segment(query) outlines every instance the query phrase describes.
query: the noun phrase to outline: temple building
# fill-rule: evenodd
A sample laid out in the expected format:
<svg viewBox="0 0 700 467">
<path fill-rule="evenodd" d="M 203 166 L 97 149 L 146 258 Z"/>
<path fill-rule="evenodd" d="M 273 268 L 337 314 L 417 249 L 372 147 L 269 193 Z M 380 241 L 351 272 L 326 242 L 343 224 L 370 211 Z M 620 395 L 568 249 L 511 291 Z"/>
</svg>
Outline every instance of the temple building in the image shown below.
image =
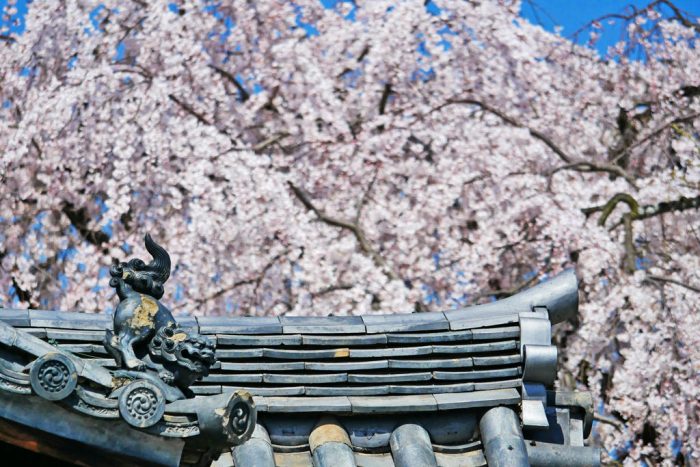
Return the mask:
<svg viewBox="0 0 700 467">
<path fill-rule="evenodd" d="M 552 326 L 577 314 L 579 286 L 572 270 L 509 298 L 488 304 L 442 312 L 357 316 L 299 317 L 173 317 L 160 301 L 171 264 L 167 253 L 147 236 L 147 249 L 154 258 L 149 264 L 135 260 L 112 267 L 112 283 L 121 299 L 113 315 L 31 310 L 0 309 L 0 441 L 76 465 L 255 466 L 375 467 L 540 466 L 599 466 L 600 449 L 586 446 L 593 419 L 593 400 L 589 393 L 556 390 L 557 348 L 552 343 Z"/>
</svg>

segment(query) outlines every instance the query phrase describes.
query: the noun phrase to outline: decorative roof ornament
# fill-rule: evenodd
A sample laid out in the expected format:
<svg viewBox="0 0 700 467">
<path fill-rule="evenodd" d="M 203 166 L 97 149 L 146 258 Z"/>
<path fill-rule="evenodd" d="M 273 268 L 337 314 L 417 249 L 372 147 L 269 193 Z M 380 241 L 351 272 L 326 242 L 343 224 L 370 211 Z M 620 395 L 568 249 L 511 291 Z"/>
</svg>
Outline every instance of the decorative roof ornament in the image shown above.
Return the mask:
<svg viewBox="0 0 700 467">
<path fill-rule="evenodd" d="M 113 330 L 106 330 L 104 346 L 123 370 L 115 373 L 117 377 L 137 380 L 146 379 L 158 386 L 170 401 L 184 398 L 193 382 L 209 374 L 209 369 L 215 362 L 215 342 L 209 338 L 178 326 L 170 310 L 159 301 L 164 292 L 164 283 L 169 278 L 171 261 L 167 251 L 160 246 L 147 234 L 145 238 L 146 249 L 154 259 L 148 264 L 138 258 L 113 265 L 110 271 L 110 286 L 116 289 L 119 302 L 113 314 Z"/>
<path fill-rule="evenodd" d="M 156 463 L 171 463 L 182 454 L 205 464 L 218 457 L 222 451 L 238 445 L 250 438 L 256 425 L 257 411 L 251 395 L 243 390 L 212 396 L 196 396 L 189 388 L 194 382 L 206 376 L 215 362 L 215 340 L 178 324 L 169 309 L 159 301 L 164 295 L 164 283 L 169 278 L 171 262 L 167 251 L 146 234 L 145 241 L 146 248 L 153 258 L 148 264 L 138 258 L 112 265 L 110 285 L 116 289 L 119 300 L 111 323 L 107 322 L 103 343 L 105 351 L 115 359 L 110 369 L 77 355 L 64 346 L 57 347 L 24 330 L 18 330 L 0 320 L 0 385 L 0 389 L 11 393 L 27 395 L 33 394 L 43 399 L 71 407 L 76 411 L 101 420 L 121 419 L 133 428 L 144 430 L 146 434 L 169 439 L 182 439 L 185 443 L 171 453 L 152 453 L 143 442 L 119 452 L 124 455 Z M 27 409 L 14 409 L 10 403 L 10 409 L 0 410 L 0 417 L 20 422 Z M 78 438 L 87 443 L 96 438 L 95 427 L 87 424 Z M 85 423 L 85 419 L 76 419 L 75 427 Z M 79 349 L 81 344 L 74 344 L 71 348 Z M 105 439 L 101 442 L 119 442 Z"/>
</svg>

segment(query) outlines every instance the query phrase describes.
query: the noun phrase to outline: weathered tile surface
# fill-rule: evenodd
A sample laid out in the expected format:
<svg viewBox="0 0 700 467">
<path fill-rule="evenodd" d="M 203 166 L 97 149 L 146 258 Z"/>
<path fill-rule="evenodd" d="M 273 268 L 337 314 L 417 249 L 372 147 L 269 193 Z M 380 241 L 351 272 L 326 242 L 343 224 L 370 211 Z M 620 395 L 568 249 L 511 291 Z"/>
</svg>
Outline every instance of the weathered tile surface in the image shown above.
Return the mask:
<svg viewBox="0 0 700 467">
<path fill-rule="evenodd" d="M 432 312 L 428 313 L 412 313 L 380 315 L 368 315 L 362 317 L 368 333 L 383 333 L 417 331 L 437 331 L 450 329 L 449 323 L 442 312 Z"/>
<path fill-rule="evenodd" d="M 479 391 L 460 393 L 446 393 L 434 395 L 439 410 L 444 410 L 465 409 L 479 407 L 488 407 L 492 406 L 516 404 L 520 402 L 520 395 L 516 389 L 497 389 L 495 390 Z"/>
<path fill-rule="evenodd" d="M 205 334 L 282 334 L 282 327 L 277 317 L 232 317 L 197 317 L 200 333 Z"/>
<path fill-rule="evenodd" d="M 280 318 L 284 334 L 294 334 L 298 333 L 313 334 L 348 334 L 365 333 L 365 327 L 361 317 L 357 316 L 318 317 L 312 316 L 285 316 Z"/>
</svg>

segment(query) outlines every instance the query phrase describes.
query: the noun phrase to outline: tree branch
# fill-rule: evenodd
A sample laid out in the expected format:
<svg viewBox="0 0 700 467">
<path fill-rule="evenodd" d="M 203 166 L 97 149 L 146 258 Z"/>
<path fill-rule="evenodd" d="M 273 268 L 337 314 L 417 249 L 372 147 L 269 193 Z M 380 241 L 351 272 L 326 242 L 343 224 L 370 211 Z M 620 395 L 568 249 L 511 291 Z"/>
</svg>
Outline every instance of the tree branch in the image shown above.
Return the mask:
<svg viewBox="0 0 700 467">
<path fill-rule="evenodd" d="M 482 298 L 492 296 L 496 297 L 498 300 L 512 296 L 536 283 L 541 273 L 549 271 L 554 249 L 554 244 L 551 244 L 547 257 L 546 256 L 544 267 L 539 272 L 528 279 L 519 283 L 512 287 L 507 289 L 498 289 L 481 292 L 474 296 L 470 301 L 471 305 L 477 302 Z"/>
<path fill-rule="evenodd" d="M 636 189 L 635 179 L 620 167 L 613 164 L 591 162 L 577 159 L 568 154 L 549 137 L 540 131 L 525 124 L 508 115 L 502 111 L 493 107 L 490 105 L 475 99 L 467 98 L 469 99 L 450 99 L 446 103 L 431 110 L 429 113 L 440 110 L 450 105 L 459 104 L 475 105 L 488 112 L 498 117 L 506 123 L 515 127 L 527 129 L 532 137 L 542 142 L 554 152 L 566 165 L 560 167 L 549 173 L 550 180 L 548 185 L 551 186 L 551 177 L 557 172 L 563 170 L 572 170 L 580 172 L 606 172 L 623 178 L 632 186 Z"/>
<path fill-rule="evenodd" d="M 145 78 L 150 83 L 153 79 L 153 74 L 146 68 L 141 65 L 137 64 L 129 65 L 120 63 L 113 66 L 113 71 L 121 73 L 135 73 Z"/>
<path fill-rule="evenodd" d="M 472 296 L 468 303 L 474 304 L 484 297 L 489 297 L 493 296 L 497 299 L 503 299 L 512 296 L 534 284 L 538 278 L 538 274 L 531 278 L 507 289 L 496 289 L 484 291 Z"/>
<path fill-rule="evenodd" d="M 362 212 L 369 199 L 369 196 L 372 190 L 378 174 L 378 171 L 375 171 L 373 177 L 368 185 L 368 186 L 364 193 L 362 198 L 358 204 L 356 214 L 354 220 L 355 225 L 359 225 Z"/>
<path fill-rule="evenodd" d="M 561 166 L 551 171 L 548 176 L 548 188 L 551 188 L 552 177 L 557 172 L 565 170 L 571 170 L 581 172 L 605 172 L 625 179 L 633 188 L 638 189 L 638 188 L 633 177 L 629 174 L 621 167 L 617 165 L 608 163 L 596 163 L 583 161 L 579 161 Z"/>
<path fill-rule="evenodd" d="M 637 253 L 634 244 L 634 233 L 632 223 L 639 215 L 639 204 L 632 196 L 626 193 L 617 193 L 604 205 L 581 209 L 587 217 L 596 212 L 602 212 L 597 225 L 603 227 L 614 210 L 619 203 L 623 203 L 628 205 L 630 211 L 624 214 L 621 221 L 624 226 L 624 238 L 623 243 L 625 254 L 623 261 L 624 270 L 629 274 L 633 274 L 636 268 L 636 263 Z"/>
<path fill-rule="evenodd" d="M 109 236 L 100 230 L 91 230 L 87 227 L 90 220 L 87 209 L 84 207 L 76 208 L 71 202 L 67 202 L 61 207 L 61 212 L 68 218 L 71 223 L 86 241 L 98 247 L 109 240 Z"/>
<path fill-rule="evenodd" d="M 634 234 L 632 224 L 633 217 L 631 212 L 623 214 L 624 236 L 624 247 L 625 251 L 624 266 L 625 271 L 629 274 L 633 274 L 636 268 L 637 251 L 634 245 Z"/>
<path fill-rule="evenodd" d="M 312 294 L 315 297 L 323 296 L 324 295 L 338 291 L 342 291 L 351 290 L 354 286 L 353 284 L 345 283 L 339 283 L 334 285 L 328 286 Z"/>
<path fill-rule="evenodd" d="M 700 195 L 693 198 L 681 197 L 676 200 L 661 202 L 657 204 L 645 205 L 641 205 L 630 195 L 626 193 L 618 193 L 603 205 L 580 209 L 587 217 L 596 212 L 602 212 L 598 225 L 603 226 L 617 205 L 621 202 L 628 205 L 630 209 L 631 220 L 636 221 L 658 216 L 670 212 L 681 212 L 687 210 L 700 208 Z M 610 228 L 613 229 L 619 225 L 619 221 Z"/>
<path fill-rule="evenodd" d="M 39 159 L 43 158 L 43 152 L 40 146 L 37 141 L 33 136 L 31 139 L 31 143 L 37 152 L 37 155 Z"/>
<path fill-rule="evenodd" d="M 698 33 L 700 33 L 700 24 L 690 21 L 686 15 L 672 2 L 668 0 L 658 0 L 663 4 L 669 7 L 674 13 L 674 19 L 678 20 L 683 26 L 694 29 Z"/>
<path fill-rule="evenodd" d="M 390 83 L 386 83 L 384 86 L 382 94 L 379 105 L 379 114 L 382 115 L 386 112 L 385 111 L 386 105 L 390 96 L 392 92 L 392 87 Z"/>
<path fill-rule="evenodd" d="M 668 212 L 677 212 L 700 207 L 700 196 L 689 198 L 684 197 L 668 202 L 662 202 L 655 205 L 646 205 L 640 206 L 636 199 L 627 193 L 618 193 L 603 205 L 580 209 L 587 217 L 596 212 L 602 212 L 598 222 L 598 226 L 604 226 L 611 214 L 619 203 L 627 204 L 630 210 L 623 215 L 621 220 L 612 225 L 609 230 L 613 230 L 622 223 L 624 227 L 624 247 L 625 251 L 624 268 L 627 273 L 632 274 L 636 268 L 636 251 L 634 243 L 633 221 L 642 220 L 661 215 Z"/>
<path fill-rule="evenodd" d="M 223 69 L 217 66 L 213 65 L 209 65 L 209 67 L 216 71 L 219 74 L 235 86 L 239 93 L 240 94 L 241 102 L 246 102 L 250 98 L 250 94 L 243 86 L 235 77 L 235 76 Z"/>
<path fill-rule="evenodd" d="M 441 110 L 446 107 L 451 105 L 458 104 L 474 105 L 479 107 L 483 110 L 492 114 L 498 117 L 505 122 L 512 126 L 527 129 L 531 136 L 545 144 L 548 147 L 563 161 L 567 163 L 573 163 L 573 158 L 565 152 L 550 138 L 543 133 L 520 122 L 514 118 L 495 108 L 485 103 L 475 99 L 468 98 L 466 99 L 450 99 L 445 103 L 430 111 L 429 113 Z"/>
<path fill-rule="evenodd" d="M 601 216 L 598 221 L 599 226 L 604 226 L 608 218 L 614 210 L 617 205 L 621 202 L 627 204 L 631 212 L 638 214 L 639 210 L 639 204 L 632 196 L 626 193 L 617 193 L 608 201 L 603 205 L 580 209 L 587 217 L 596 212 L 602 212 Z"/>
<path fill-rule="evenodd" d="M 387 277 L 391 280 L 401 280 L 398 274 L 393 270 L 382 256 L 372 247 L 359 223 L 341 219 L 328 215 L 322 210 L 315 206 L 307 193 L 289 181 L 288 184 L 293 193 L 302 204 L 316 215 L 320 221 L 329 225 L 350 231 L 356 239 L 362 252 L 371 258 L 377 267 L 382 270 Z"/>
<path fill-rule="evenodd" d="M 222 288 L 207 297 L 195 301 L 200 305 L 217 298 L 241 286 L 250 285 L 255 285 L 253 292 L 257 300 L 258 290 L 267 273 L 275 263 L 288 254 L 288 250 L 285 250 L 271 258 L 259 274 L 254 277 L 237 281 L 230 285 Z"/>
<path fill-rule="evenodd" d="M 616 418 L 609 416 L 602 415 L 595 412 L 593 417 L 595 421 L 613 426 L 617 429 L 622 432 L 624 431 L 625 427 L 624 423 Z"/>
<path fill-rule="evenodd" d="M 700 293 L 700 287 L 696 287 L 682 282 L 676 279 L 659 276 L 653 275 L 647 275 L 645 279 L 652 281 L 667 283 L 673 284 L 687 289 L 696 293 Z"/>
<path fill-rule="evenodd" d="M 188 104 L 182 101 L 178 98 L 172 94 L 169 94 L 168 97 L 179 106 L 188 113 L 193 116 L 201 123 L 207 125 L 211 125 L 207 118 L 202 114 L 198 112 Z"/>
<path fill-rule="evenodd" d="M 644 137 L 627 147 L 625 151 L 615 157 L 611 162 L 614 164 L 627 155 L 629 151 L 637 147 L 654 138 L 664 131 L 676 124 L 690 122 L 700 117 L 700 112 L 695 113 L 678 117 L 660 126 Z"/>
<path fill-rule="evenodd" d="M 272 136 L 253 146 L 253 151 L 257 153 L 262 151 L 268 147 L 273 145 L 290 136 L 289 132 L 280 132 Z"/>
</svg>

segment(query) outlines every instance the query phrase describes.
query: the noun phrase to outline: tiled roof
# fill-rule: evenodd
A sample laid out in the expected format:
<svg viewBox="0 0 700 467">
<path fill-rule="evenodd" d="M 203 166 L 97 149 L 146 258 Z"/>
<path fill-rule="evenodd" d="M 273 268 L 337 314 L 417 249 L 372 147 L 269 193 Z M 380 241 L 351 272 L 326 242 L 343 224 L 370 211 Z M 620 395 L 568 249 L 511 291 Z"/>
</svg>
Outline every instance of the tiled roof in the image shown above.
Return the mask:
<svg viewBox="0 0 700 467">
<path fill-rule="evenodd" d="M 258 423 L 252 439 L 220 458 L 219 465 L 359 466 L 422 465 L 484 465 L 489 452 L 478 427 L 492 407 L 510 407 L 504 416 L 517 413 L 517 427 L 525 432 L 527 455 L 533 465 L 563 465 L 553 460 L 564 459 L 568 466 L 599 462 L 599 452 L 582 444 L 590 429 L 592 401 L 586 394 L 552 391 L 556 370 L 557 350 L 551 343 L 551 325 L 576 314 L 578 303 L 576 279 L 570 271 L 544 284 L 499 302 L 446 312 L 340 317 L 178 317 L 178 324 L 216 339 L 217 362 L 209 375 L 191 387 L 195 394 L 212 397 L 242 389 L 252 393 L 258 412 Z M 0 310 L 0 320 L 83 359 L 88 365 L 110 369 L 115 365 L 103 347 L 104 329 L 112 326 L 111 316 L 47 311 L 6 310 Z"/>
</svg>

